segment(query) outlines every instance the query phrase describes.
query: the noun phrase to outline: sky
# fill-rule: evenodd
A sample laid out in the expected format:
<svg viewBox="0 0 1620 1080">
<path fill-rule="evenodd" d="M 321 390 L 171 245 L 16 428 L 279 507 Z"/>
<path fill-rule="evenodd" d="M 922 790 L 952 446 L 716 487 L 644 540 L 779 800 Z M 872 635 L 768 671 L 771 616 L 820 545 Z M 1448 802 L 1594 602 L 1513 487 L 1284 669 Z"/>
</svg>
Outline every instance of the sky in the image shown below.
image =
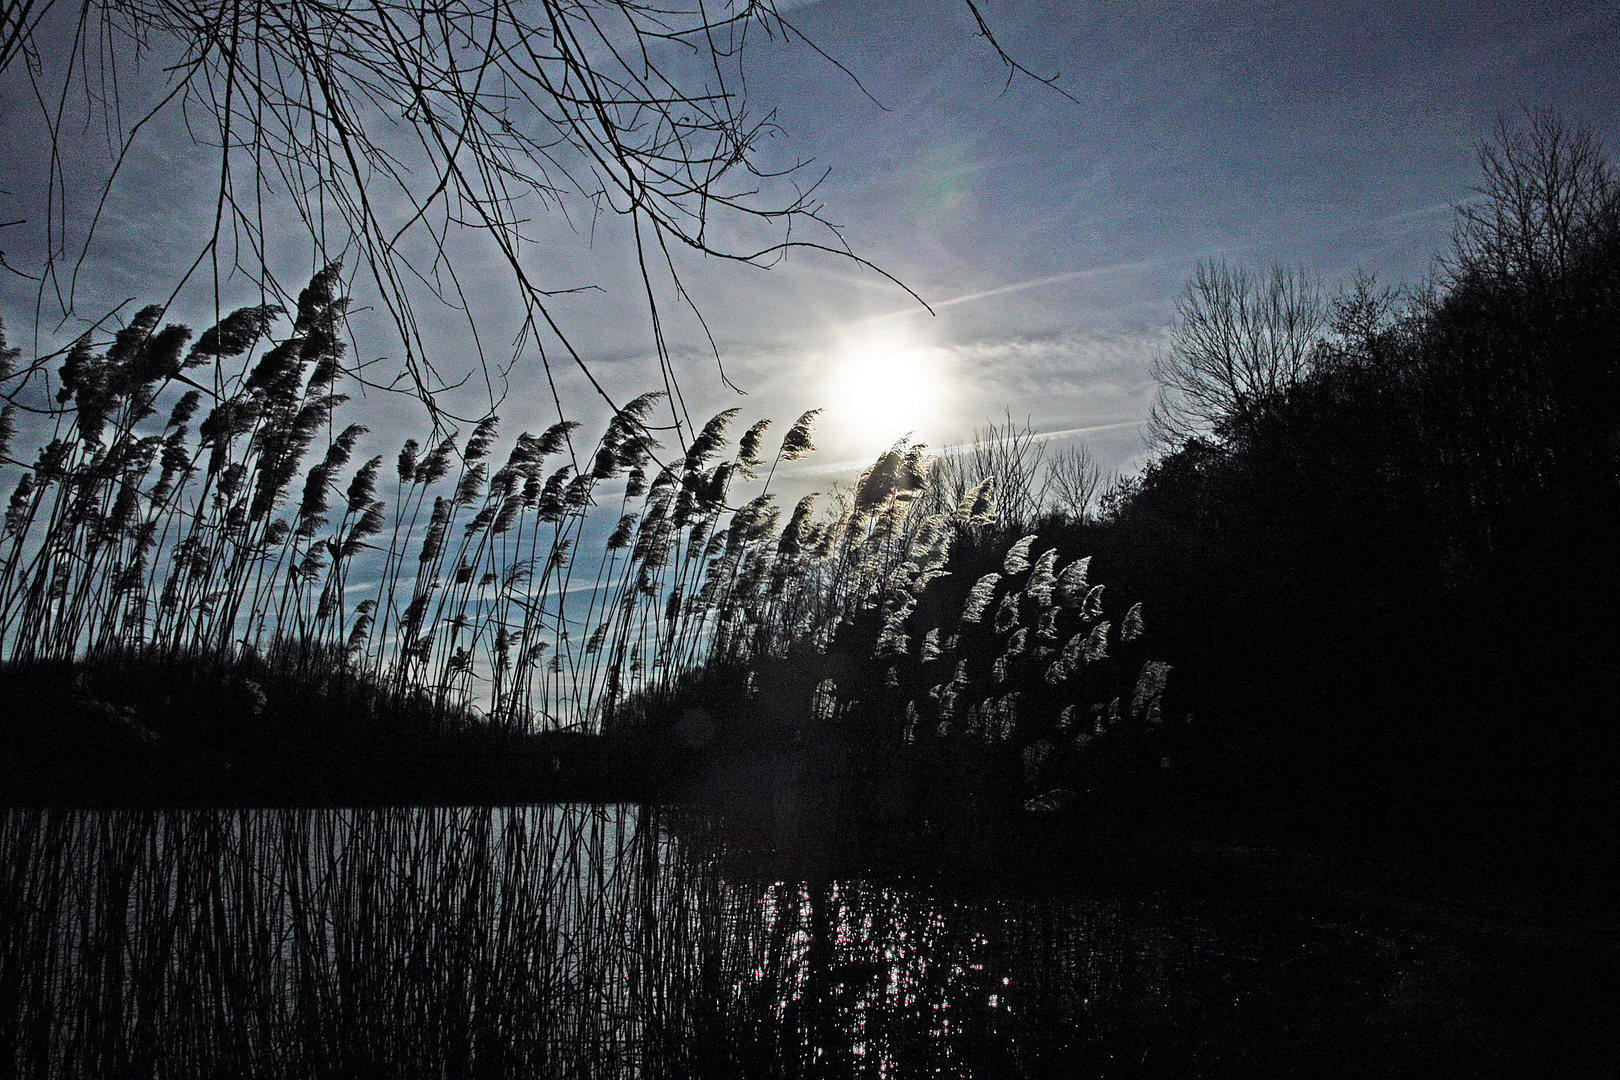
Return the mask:
<svg viewBox="0 0 1620 1080">
<path fill-rule="evenodd" d="M 926 300 L 932 312 L 882 274 L 829 254 L 793 252 L 767 269 L 682 254 L 681 280 L 714 337 L 729 387 L 696 321 L 666 302 L 670 346 L 692 416 L 736 405 L 743 423 L 770 416 L 784 429 L 802 410 L 822 407 L 821 452 L 800 467 L 804 485 L 851 479 L 858 463 L 904 435 L 942 447 L 1007 416 L 1049 436 L 1047 447 L 1083 439 L 1106 471 L 1129 471 L 1145 461 L 1144 424 L 1155 391 L 1148 365 L 1166 340 L 1176 294 L 1199 258 L 1303 265 L 1335 284 L 1361 268 L 1391 283 L 1420 281 L 1446 243 L 1454 208 L 1477 182 L 1473 148 L 1500 117 L 1548 107 L 1620 148 L 1620 3 L 980 3 L 1003 48 L 1034 74 L 1055 76 L 1065 94 L 1005 72 L 959 0 L 778 2 L 788 21 L 849 70 L 847 74 L 796 42 L 749 40 L 749 108 L 781 128 L 762 148 L 763 164 L 809 163 L 801 175 L 828 173 L 814 195 L 852 250 Z M 124 299 L 164 299 L 196 253 L 216 157 L 188 135 L 183 116 L 165 114 L 126 161 L 78 280 L 71 319 L 23 277 L 0 272 L 0 309 L 14 343 L 58 343 Z M 533 271 L 546 288 L 595 288 L 555 299 L 556 317 L 610 392 L 621 400 L 660 385 L 648 318 L 621 223 L 535 211 Z M 45 246 L 43 101 L 17 64 L 0 81 L 0 222 L 0 245 L 10 266 L 36 271 Z M 108 159 L 107 143 L 83 117 L 64 142 L 70 222 L 83 226 Z M 488 251 L 464 239 L 476 318 L 496 352 L 512 340 L 509 294 Z M 533 352 L 518 356 L 502 410 L 509 434 L 556 418 Z M 466 327 L 453 311 L 423 311 L 424 333 L 442 371 L 474 367 Z M 399 348 L 361 281 L 356 281 L 355 356 L 388 364 Z M 576 373 L 555 373 L 564 404 L 586 416 L 601 408 Z M 369 403 L 383 429 L 417 422 L 408 405 L 383 397 Z M 202 324 L 206 305 L 193 291 L 177 298 L 173 316 Z M 147 65 L 145 92 L 162 90 L 160 65 Z M 309 260 L 291 234 L 284 258 Z M 50 48 L 38 87 L 51 86 Z"/>
</svg>

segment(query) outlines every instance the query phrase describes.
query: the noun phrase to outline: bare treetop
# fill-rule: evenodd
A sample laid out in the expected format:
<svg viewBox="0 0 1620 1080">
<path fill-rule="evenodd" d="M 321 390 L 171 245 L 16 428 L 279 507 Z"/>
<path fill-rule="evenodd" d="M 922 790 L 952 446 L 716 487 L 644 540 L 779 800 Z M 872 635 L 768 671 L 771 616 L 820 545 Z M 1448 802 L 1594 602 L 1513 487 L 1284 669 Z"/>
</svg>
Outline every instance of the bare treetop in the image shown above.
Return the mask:
<svg viewBox="0 0 1620 1080">
<path fill-rule="evenodd" d="M 1567 276 L 1583 245 L 1604 234 L 1620 214 L 1620 188 L 1600 140 L 1589 130 L 1571 127 L 1552 111 L 1531 111 L 1521 124 L 1501 116 L 1492 136 L 1476 145 L 1476 156 L 1483 178 L 1476 201 L 1458 206 L 1451 254 L 1443 264 L 1453 284 L 1479 278 L 1523 284 L 1538 292 Z"/>
<path fill-rule="evenodd" d="M 1174 445 L 1227 424 L 1241 431 L 1256 419 L 1270 397 L 1290 389 L 1307 373 L 1319 338 L 1330 314 L 1319 282 L 1309 271 L 1277 265 L 1258 273 L 1220 261 L 1200 262 L 1177 302 L 1169 349 L 1155 360 L 1153 371 L 1161 389 L 1150 419 L 1151 435 L 1163 445 Z"/>
</svg>

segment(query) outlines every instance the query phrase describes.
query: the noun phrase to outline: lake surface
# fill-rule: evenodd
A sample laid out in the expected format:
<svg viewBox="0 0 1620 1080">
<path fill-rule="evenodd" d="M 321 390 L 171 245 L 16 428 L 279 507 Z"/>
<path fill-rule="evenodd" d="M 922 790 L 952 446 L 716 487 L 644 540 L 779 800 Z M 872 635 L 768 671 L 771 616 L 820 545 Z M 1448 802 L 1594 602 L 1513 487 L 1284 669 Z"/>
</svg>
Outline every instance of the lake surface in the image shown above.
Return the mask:
<svg viewBox="0 0 1620 1080">
<path fill-rule="evenodd" d="M 0 1073 L 22 1077 L 204 1076 L 331 1077 L 1361 1076 L 1612 1075 L 1620 1012 L 1602 988 L 1615 956 L 1596 944 L 1294 888 L 1262 876 L 1243 883 L 1196 874 L 1110 875 L 836 874 L 774 865 L 719 820 L 690 811 L 629 807 L 549 806 L 528 808 L 0 813 Z"/>
</svg>

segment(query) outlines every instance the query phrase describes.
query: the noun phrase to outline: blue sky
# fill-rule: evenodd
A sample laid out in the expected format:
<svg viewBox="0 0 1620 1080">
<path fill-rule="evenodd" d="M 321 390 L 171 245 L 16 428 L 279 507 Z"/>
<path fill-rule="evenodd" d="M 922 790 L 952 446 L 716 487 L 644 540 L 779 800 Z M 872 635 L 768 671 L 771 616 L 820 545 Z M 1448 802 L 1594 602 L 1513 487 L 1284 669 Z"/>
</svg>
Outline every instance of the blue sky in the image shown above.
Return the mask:
<svg viewBox="0 0 1620 1080">
<path fill-rule="evenodd" d="M 752 40 L 751 108 L 774 113 L 784 133 L 765 146 L 766 162 L 809 161 L 832 170 L 816 195 L 853 249 L 907 284 L 935 307 L 933 316 L 883 277 L 828 255 L 794 254 L 768 270 L 690 257 L 679 265 L 742 397 L 723 385 L 694 320 L 673 318 L 670 337 L 692 413 L 740 405 L 743 422 L 826 408 L 819 469 L 868 456 L 908 430 L 934 446 L 965 438 L 976 424 L 1008 414 L 1044 432 L 1081 430 L 1107 469 L 1141 461 L 1140 424 L 1153 396 L 1147 365 L 1164 338 L 1176 291 L 1199 257 L 1303 263 L 1335 282 L 1361 267 L 1391 282 L 1419 280 L 1447 239 L 1451 206 L 1471 195 L 1474 141 L 1521 107 L 1551 107 L 1620 148 L 1620 5 L 1584 4 L 983 3 L 1004 47 L 1035 73 L 1056 73 L 1072 100 L 1004 72 L 955 0 L 778 4 L 788 19 L 856 74 L 870 94 L 800 45 Z M 196 249 L 213 159 L 167 116 L 129 161 L 79 283 L 78 316 L 166 295 Z M 556 314 L 611 390 L 624 397 L 658 385 L 645 314 L 617 223 L 538 214 L 534 228 L 548 287 L 601 286 L 557 301 Z M 0 246 L 13 266 L 36 267 L 43 249 L 42 127 L 34 94 L 15 67 L 0 84 L 0 220 L 28 219 L 0 232 Z M 474 298 L 487 340 L 504 346 L 512 333 L 498 274 L 470 237 L 464 255 L 486 287 Z M 533 357 L 514 367 L 507 432 L 554 419 Z M 87 124 L 73 138 L 69 198 L 83 200 L 106 165 L 106 145 Z M 426 312 L 427 336 L 443 369 L 466 370 L 472 353 L 454 314 Z M 13 340 L 30 340 L 35 286 L 0 274 L 0 304 Z M 398 355 L 386 324 L 363 310 L 356 320 L 356 353 L 370 359 Z M 560 391 L 587 416 L 596 408 L 580 379 L 564 371 Z M 203 322 L 204 297 L 182 295 L 175 316 Z M 408 423 L 409 409 L 381 401 L 368 405 L 387 423 Z M 83 324 L 49 319 L 45 341 Z M 294 235 L 283 254 L 291 265 L 304 257 Z"/>
</svg>

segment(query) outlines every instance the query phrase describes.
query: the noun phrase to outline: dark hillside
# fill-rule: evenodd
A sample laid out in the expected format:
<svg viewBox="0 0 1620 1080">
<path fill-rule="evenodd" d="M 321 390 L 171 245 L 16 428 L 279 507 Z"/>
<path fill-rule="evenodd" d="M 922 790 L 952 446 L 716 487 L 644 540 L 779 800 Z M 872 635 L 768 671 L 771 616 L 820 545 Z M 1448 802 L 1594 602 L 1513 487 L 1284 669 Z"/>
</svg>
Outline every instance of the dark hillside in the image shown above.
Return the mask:
<svg viewBox="0 0 1620 1080">
<path fill-rule="evenodd" d="M 1441 282 L 1396 319 L 1367 283 L 1339 305 L 1336 332 L 1320 344 L 1310 373 L 1203 436 L 1185 441 L 1116 493 L 1102 525 L 1049 524 L 1042 532 L 1065 547 L 1089 551 L 1121 591 L 1144 599 L 1158 647 L 1178 664 L 1165 705 L 1196 714 L 1197 724 L 1247 746 L 1256 773 L 1241 782 L 1275 787 L 1301 828 L 1465 837 L 1530 863 L 1603 848 L 1614 823 L 1617 592 L 1613 547 L 1620 523 L 1620 205 L 1606 167 L 1594 169 L 1576 206 L 1545 184 L 1517 203 L 1490 172 L 1486 208 L 1462 214 L 1455 253 Z M 1508 160 L 1525 184 L 1565 168 L 1570 137 L 1541 120 L 1529 134 L 1505 137 L 1482 160 Z"/>
</svg>

